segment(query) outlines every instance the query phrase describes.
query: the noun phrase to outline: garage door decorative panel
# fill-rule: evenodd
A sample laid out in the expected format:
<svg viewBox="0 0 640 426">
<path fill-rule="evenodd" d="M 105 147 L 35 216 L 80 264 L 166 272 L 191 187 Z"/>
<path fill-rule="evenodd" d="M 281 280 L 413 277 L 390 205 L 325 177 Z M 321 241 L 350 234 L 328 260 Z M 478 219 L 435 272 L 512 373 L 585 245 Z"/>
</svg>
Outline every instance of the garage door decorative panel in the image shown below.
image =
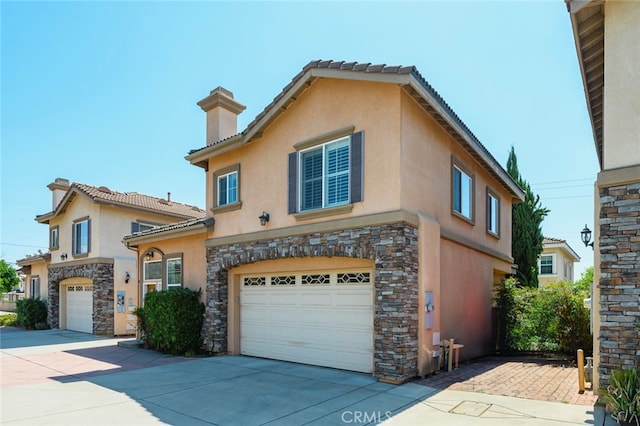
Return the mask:
<svg viewBox="0 0 640 426">
<path fill-rule="evenodd" d="M 247 276 L 242 278 L 240 319 L 241 333 L 241 353 L 246 354 L 364 372 L 371 372 L 373 365 L 373 291 L 370 272 L 355 271 L 347 273 L 311 273 Z"/>
</svg>

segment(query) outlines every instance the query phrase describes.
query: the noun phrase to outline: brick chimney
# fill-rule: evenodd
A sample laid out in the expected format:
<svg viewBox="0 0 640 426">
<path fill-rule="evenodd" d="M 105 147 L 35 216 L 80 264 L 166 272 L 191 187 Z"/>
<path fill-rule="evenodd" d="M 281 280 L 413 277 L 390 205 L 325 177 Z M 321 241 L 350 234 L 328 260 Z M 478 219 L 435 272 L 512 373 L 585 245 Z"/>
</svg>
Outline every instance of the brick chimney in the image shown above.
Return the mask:
<svg viewBox="0 0 640 426">
<path fill-rule="evenodd" d="M 234 100 L 233 93 L 221 87 L 218 87 L 211 91 L 209 96 L 201 100 L 197 104 L 206 114 L 206 146 L 212 145 L 221 140 L 231 137 L 237 133 L 237 118 L 240 113 L 246 109 L 246 107 Z"/>
<path fill-rule="evenodd" d="M 69 179 L 60 178 L 56 178 L 54 182 L 51 183 L 46 187 L 52 191 L 52 210 L 55 210 L 58 205 L 70 187 Z"/>
</svg>

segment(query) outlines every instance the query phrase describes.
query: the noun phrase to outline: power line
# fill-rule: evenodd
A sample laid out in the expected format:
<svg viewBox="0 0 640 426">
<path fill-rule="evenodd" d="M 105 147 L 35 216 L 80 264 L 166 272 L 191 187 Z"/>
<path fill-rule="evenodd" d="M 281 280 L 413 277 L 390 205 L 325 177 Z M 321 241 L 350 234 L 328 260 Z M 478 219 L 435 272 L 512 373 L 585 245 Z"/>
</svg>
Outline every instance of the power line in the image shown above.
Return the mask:
<svg viewBox="0 0 640 426">
<path fill-rule="evenodd" d="M 545 200 L 562 199 L 569 199 L 582 198 L 586 198 L 593 197 L 593 195 L 579 195 L 575 196 L 567 196 L 547 197 L 540 197 L 541 200 Z"/>
<path fill-rule="evenodd" d="M 583 178 L 566 180 L 558 181 L 547 182 L 537 183 L 531 183 L 532 187 L 534 185 L 540 185 L 555 184 L 560 183 L 575 182 L 588 180 L 593 182 L 594 181 L 593 177 L 589 177 L 587 178 Z"/>
<path fill-rule="evenodd" d="M 38 248 L 42 248 L 47 249 L 49 248 L 41 245 L 28 245 L 22 244 L 10 243 L 0 242 L 0 245 L 13 246 L 21 247 Z"/>
<path fill-rule="evenodd" d="M 586 187 L 590 187 L 593 185 L 588 184 L 585 184 L 581 185 L 577 185 L 563 186 L 547 188 L 542 188 L 536 189 L 539 191 L 543 191 L 554 190 L 572 188 Z"/>
</svg>

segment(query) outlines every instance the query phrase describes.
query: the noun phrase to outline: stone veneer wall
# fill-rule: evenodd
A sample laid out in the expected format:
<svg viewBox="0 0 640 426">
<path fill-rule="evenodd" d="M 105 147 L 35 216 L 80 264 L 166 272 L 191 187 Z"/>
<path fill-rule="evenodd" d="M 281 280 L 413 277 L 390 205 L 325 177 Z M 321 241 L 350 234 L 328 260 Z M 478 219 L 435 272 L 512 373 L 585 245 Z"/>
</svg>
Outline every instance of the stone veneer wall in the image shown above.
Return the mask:
<svg viewBox="0 0 640 426">
<path fill-rule="evenodd" d="M 48 275 L 49 284 L 48 317 L 49 326 L 53 328 L 59 328 L 60 310 L 60 281 L 69 278 L 81 277 L 93 279 L 93 334 L 114 336 L 114 265 L 109 263 L 93 263 L 88 264 L 50 268 Z"/>
<path fill-rule="evenodd" d="M 297 257 L 346 257 L 370 259 L 375 261 L 374 376 L 381 379 L 397 382 L 409 380 L 417 375 L 418 331 L 418 229 L 403 222 L 305 235 L 284 237 L 271 240 L 212 247 L 207 249 L 206 313 L 203 331 L 206 346 L 213 351 L 226 352 L 227 346 L 228 269 L 242 265 L 261 261 Z"/>
<path fill-rule="evenodd" d="M 605 389 L 609 382 L 611 371 L 620 368 L 640 367 L 640 313 L 639 309 L 640 293 L 640 182 L 600 188 L 599 192 L 600 208 L 599 224 L 600 228 L 599 246 L 600 252 L 600 312 L 601 318 L 599 334 L 599 345 L 600 361 L 598 369 L 601 389 Z"/>
</svg>

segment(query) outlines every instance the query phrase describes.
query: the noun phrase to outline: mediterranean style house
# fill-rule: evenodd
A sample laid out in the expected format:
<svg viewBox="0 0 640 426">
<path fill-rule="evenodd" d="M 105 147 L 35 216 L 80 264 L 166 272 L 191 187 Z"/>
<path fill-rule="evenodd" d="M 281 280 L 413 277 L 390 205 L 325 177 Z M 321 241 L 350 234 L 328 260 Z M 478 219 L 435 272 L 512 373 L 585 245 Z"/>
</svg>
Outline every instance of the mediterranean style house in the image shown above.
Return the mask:
<svg viewBox="0 0 640 426">
<path fill-rule="evenodd" d="M 26 297 L 36 297 L 48 300 L 48 323 L 53 328 L 62 328 L 103 335 L 122 335 L 135 334 L 136 319 L 132 312 L 139 303 L 137 264 L 135 253 L 122 245 L 123 236 L 132 232 L 143 231 L 167 224 L 189 219 L 196 220 L 205 216 L 205 212 L 199 208 L 166 199 L 153 197 L 133 192 L 129 193 L 116 192 L 104 186 L 96 187 L 78 183 L 69 184 L 67 179 L 58 178 L 48 186 L 52 193 L 52 211 L 36 217 L 36 221 L 49 226 L 49 252 L 42 255 L 31 256 L 18 260 L 18 264 L 26 275 Z M 167 260 L 174 277 L 179 277 L 182 271 L 180 262 Z"/>
<path fill-rule="evenodd" d="M 574 35 L 579 64 L 583 80 L 588 110 L 592 125 L 596 152 L 601 169 L 595 185 L 594 280 L 593 299 L 599 308 L 594 310 L 594 388 L 606 389 L 612 371 L 621 368 L 640 368 L 640 212 L 640 63 L 640 1 L 566 0 Z"/>
<path fill-rule="evenodd" d="M 237 133 L 237 115 L 246 108 L 221 86 L 197 103 L 206 114 L 206 145 L 190 152 L 185 159 L 204 170 L 206 178 L 206 210 L 214 219 L 189 222 L 125 236 L 125 245 L 137 250 L 144 291 L 164 286 L 164 274 L 148 280 L 145 274 L 156 257 L 177 252 L 185 264 L 193 265 L 191 283 L 206 281 L 206 316 L 202 332 L 207 349 L 217 352 L 252 355 L 371 373 L 382 381 L 397 383 L 434 371 L 442 340 L 453 338 L 464 346 L 461 358 L 471 358 L 494 352 L 492 298 L 494 284 L 513 272 L 511 252 L 511 206 L 523 199 L 523 192 L 503 168 L 415 68 L 350 62 L 314 61 L 308 64 L 243 131 Z"/>
<path fill-rule="evenodd" d="M 568 244 L 566 240 L 554 238 L 546 237 L 543 240 L 543 250 L 540 255 L 538 261 L 538 281 L 539 287 L 550 282 L 560 282 L 564 281 L 571 282 L 575 281 L 574 272 L 574 263 L 579 262 L 580 258 L 577 254 Z"/>
</svg>

